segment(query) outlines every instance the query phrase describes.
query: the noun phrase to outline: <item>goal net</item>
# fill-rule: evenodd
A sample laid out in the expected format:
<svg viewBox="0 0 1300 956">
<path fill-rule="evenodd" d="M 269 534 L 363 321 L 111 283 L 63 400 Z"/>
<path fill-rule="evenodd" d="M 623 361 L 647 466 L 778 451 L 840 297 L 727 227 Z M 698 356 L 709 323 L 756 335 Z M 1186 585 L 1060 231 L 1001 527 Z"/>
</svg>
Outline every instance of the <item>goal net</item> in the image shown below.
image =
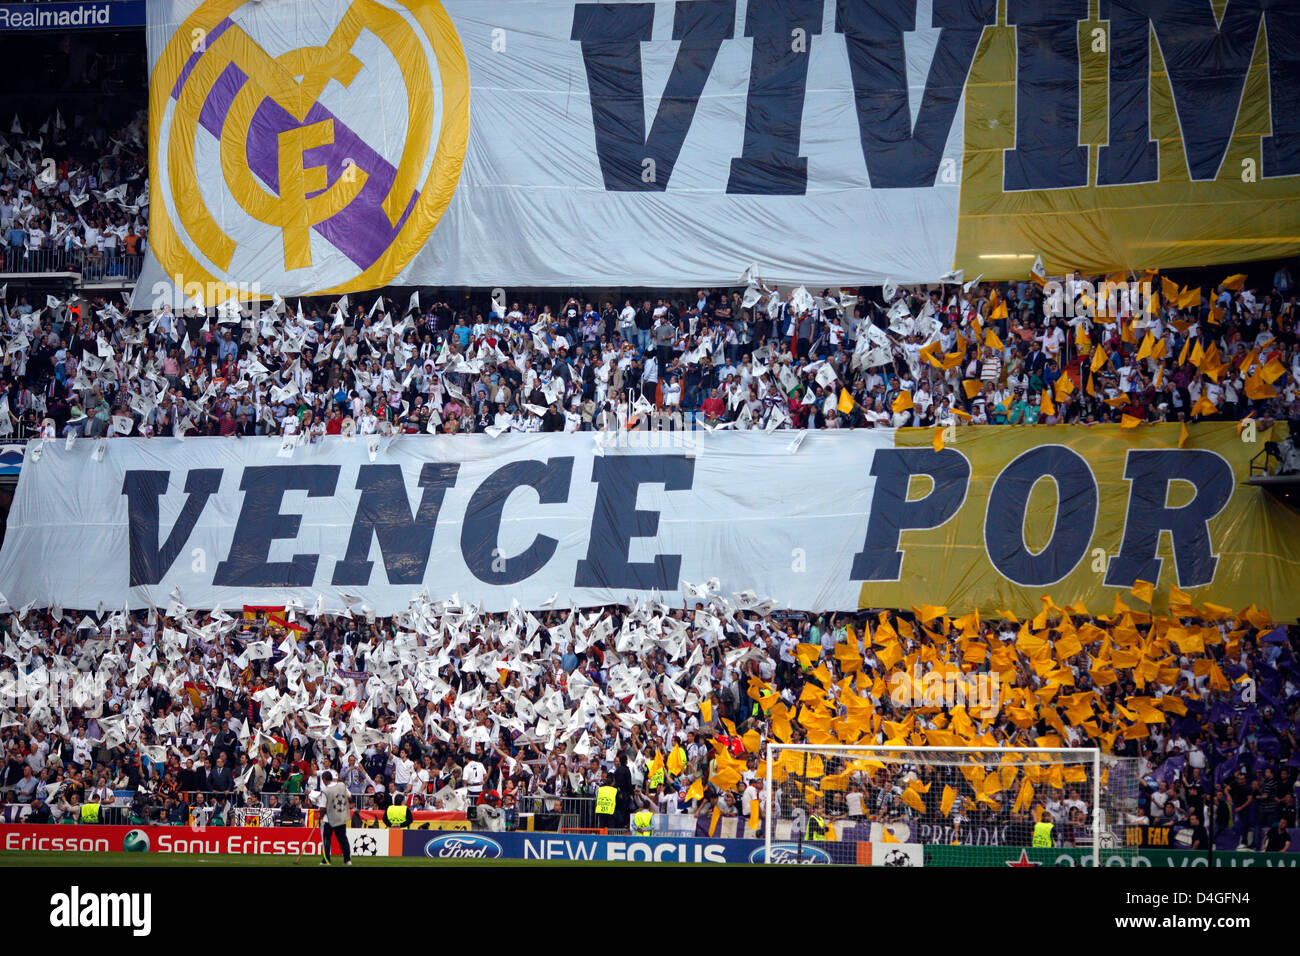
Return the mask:
<svg viewBox="0 0 1300 956">
<path fill-rule="evenodd" d="M 761 773 L 768 782 L 764 789 L 764 860 L 776 863 L 816 862 L 906 866 L 1054 866 L 1124 864 L 1137 852 L 1125 846 L 1124 813 L 1135 805 L 1139 787 L 1135 761 L 1106 756 L 1096 749 L 789 745 L 769 742 Z"/>
</svg>

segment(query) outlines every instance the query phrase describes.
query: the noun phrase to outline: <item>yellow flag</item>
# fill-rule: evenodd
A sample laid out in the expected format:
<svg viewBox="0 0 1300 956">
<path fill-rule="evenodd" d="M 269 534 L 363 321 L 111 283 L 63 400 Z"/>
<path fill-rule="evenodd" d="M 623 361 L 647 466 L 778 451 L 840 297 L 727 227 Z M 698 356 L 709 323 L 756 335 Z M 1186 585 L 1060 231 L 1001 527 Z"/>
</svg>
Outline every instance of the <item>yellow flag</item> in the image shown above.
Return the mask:
<svg viewBox="0 0 1300 956">
<path fill-rule="evenodd" d="M 732 790 L 741 779 L 741 773 L 733 767 L 724 767 L 715 772 L 709 782 L 720 790 Z"/>
<path fill-rule="evenodd" d="M 932 436 L 932 446 L 935 452 L 942 451 L 945 445 L 943 434 L 945 429 L 941 427 L 935 429 Z"/>
<path fill-rule="evenodd" d="M 675 746 L 668 756 L 667 763 L 667 770 L 674 776 L 680 775 L 685 765 L 685 756 L 680 746 Z"/>
<path fill-rule="evenodd" d="M 941 815 L 946 817 L 950 815 L 957 793 L 950 785 L 945 784 L 941 800 Z"/>
<path fill-rule="evenodd" d="M 1180 429 L 1180 435 L 1178 443 L 1178 448 L 1183 448 L 1190 435 L 1189 431 L 1185 422 L 1182 422 Z"/>
<path fill-rule="evenodd" d="M 1044 389 L 1041 397 L 1040 408 L 1042 413 L 1049 416 L 1056 414 L 1056 409 L 1051 397 L 1050 390 Z"/>
<path fill-rule="evenodd" d="M 1103 365 L 1107 362 L 1108 356 L 1103 348 L 1099 348 L 1093 356 L 1090 365 L 1090 370 L 1094 373 L 1098 372 Z"/>
<path fill-rule="evenodd" d="M 994 349 L 998 351 L 1003 351 L 1005 347 L 1000 339 L 991 328 L 986 332 L 985 343 L 986 347 Z M 1005 317 L 1005 313 L 1004 315 L 1000 317 Z"/>
<path fill-rule="evenodd" d="M 990 316 L 991 319 L 995 320 L 1008 318 L 1008 311 L 1005 301 L 999 303 L 993 310 Z"/>
<path fill-rule="evenodd" d="M 1121 429 L 1128 429 L 1135 428 L 1143 423 L 1143 420 L 1134 416 L 1127 414 L 1123 414 L 1121 420 Z"/>
<path fill-rule="evenodd" d="M 711 722 L 712 705 L 710 700 L 701 700 L 699 703 L 699 708 L 703 722 L 707 723 Z"/>
<path fill-rule="evenodd" d="M 703 799 L 704 793 L 703 783 L 702 779 L 696 779 L 687 789 L 684 799 L 687 801 Z"/>
<path fill-rule="evenodd" d="M 1149 605 L 1153 602 L 1155 589 L 1153 583 L 1138 578 L 1134 583 L 1129 592 Z"/>
<path fill-rule="evenodd" d="M 715 835 L 722 813 L 721 806 L 715 804 L 709 826 L 708 834 L 711 838 Z"/>
<path fill-rule="evenodd" d="M 909 787 L 904 790 L 901 797 L 903 803 L 920 813 L 924 814 L 926 810 L 924 803 L 919 794 L 914 790 Z"/>
<path fill-rule="evenodd" d="M 892 404 L 892 409 L 895 413 L 899 413 L 911 409 L 913 406 L 912 396 L 910 391 L 904 390 L 897 397 Z"/>
<path fill-rule="evenodd" d="M 977 379 L 966 379 L 962 381 L 962 386 L 967 398 L 970 399 L 979 393 L 982 387 L 982 382 Z"/>
<path fill-rule="evenodd" d="M 947 607 L 943 606 L 921 605 L 920 609 L 914 608 L 914 610 L 923 624 L 934 620 L 947 614 Z"/>
<path fill-rule="evenodd" d="M 1149 331 L 1144 337 L 1140 348 L 1137 354 L 1137 359 L 1142 360 L 1150 357 L 1155 337 Z"/>
<path fill-rule="evenodd" d="M 751 801 L 751 807 L 748 822 L 748 829 L 754 831 L 759 829 L 760 802 L 757 798 Z"/>
<path fill-rule="evenodd" d="M 1203 392 L 1191 409 L 1192 416 L 1207 415 L 1214 415 L 1217 411 L 1217 407 L 1213 401 L 1208 397 L 1208 393 Z M 1247 380 L 1246 389 L 1249 394 L 1250 388 L 1250 384 Z"/>
<path fill-rule="evenodd" d="M 1244 284 L 1247 278 L 1247 274 L 1235 274 L 1226 278 L 1220 285 L 1225 289 L 1232 291 L 1240 291 Z"/>
<path fill-rule="evenodd" d="M 888 828 L 882 825 L 881 834 L 881 843 L 899 843 L 900 841 L 892 835 Z"/>
<path fill-rule="evenodd" d="M 1262 370 L 1258 370 L 1245 380 L 1245 390 L 1248 397 L 1253 400 L 1260 401 L 1273 397 L 1279 394 L 1263 379 Z"/>
<path fill-rule="evenodd" d="M 854 401 L 847 389 L 841 388 L 840 396 L 837 405 L 837 409 L 844 414 L 848 414 L 852 412 L 854 407 Z"/>
</svg>

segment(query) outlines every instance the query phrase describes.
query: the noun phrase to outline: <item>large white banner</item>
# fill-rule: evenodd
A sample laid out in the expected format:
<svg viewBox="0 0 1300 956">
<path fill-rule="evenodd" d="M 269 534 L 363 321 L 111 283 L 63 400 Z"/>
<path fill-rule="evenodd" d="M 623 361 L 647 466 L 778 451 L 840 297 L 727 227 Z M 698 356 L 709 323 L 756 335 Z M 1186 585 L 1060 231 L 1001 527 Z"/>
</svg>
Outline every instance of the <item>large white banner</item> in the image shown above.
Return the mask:
<svg viewBox="0 0 1300 956">
<path fill-rule="evenodd" d="M 47 442 L 23 467 L 0 558 L 0 587 L 11 604 L 79 608 L 164 607 L 177 595 L 187 607 L 281 604 L 295 598 L 310 608 L 322 597 L 326 611 L 365 607 L 385 615 L 401 611 L 425 588 L 433 599 L 481 603 L 487 609 L 573 607 L 649 598 L 657 589 L 674 608 L 690 598 L 682 587 L 716 577 L 724 595 L 750 590 L 790 608 L 856 609 L 862 582 L 850 579 L 854 556 L 863 547 L 875 480 L 868 476 L 875 451 L 893 446 L 892 430 L 802 434 L 800 442 L 761 433 L 630 433 L 617 439 L 599 434 L 334 439 L 293 449 L 277 438 L 112 439 L 98 459 L 94 440 Z"/>
<path fill-rule="evenodd" d="M 816 611 L 935 605 L 952 612 L 1036 614 L 1053 594 L 1099 610 L 1146 581 L 1163 611 L 1177 588 L 1199 601 L 1236 609 L 1254 602 L 1282 621 L 1300 615 L 1300 516 L 1262 490 L 1244 484 L 1254 446 L 1241 441 L 1232 423 L 1204 423 L 1184 437 L 1175 423 L 1133 431 L 1117 425 L 960 429 L 940 443 L 929 429 L 788 432 L 659 432 L 330 438 L 299 446 L 278 438 L 119 439 L 35 442 L 25 458 L 0 557 L 0 587 L 10 604 L 90 609 L 261 604 L 399 612 L 421 593 L 493 609 L 587 606 L 660 597 L 674 608 L 752 591 L 734 603 L 744 609 L 770 598 L 778 607 Z"/>
<path fill-rule="evenodd" d="M 1220 19 L 1205 0 L 1163 4 L 1113 0 L 1097 22 L 1081 0 L 613 0 L 149 0 L 151 262 L 135 304 L 167 291 L 169 282 L 198 283 L 209 306 L 233 284 L 247 297 L 369 290 L 386 286 L 731 285 L 752 264 L 769 283 L 825 285 L 935 280 L 955 270 L 1024 279 L 1038 253 L 1052 274 L 1277 258 L 1294 253 L 1300 191 L 1300 130 L 1289 108 L 1300 71 L 1300 22 L 1286 4 L 1239 4 Z M 1196 203 L 1223 211 L 1214 220 L 1184 215 Z M 1164 62 L 1148 56 L 1155 36 Z"/>
<path fill-rule="evenodd" d="M 835 3 L 746 3 L 733 0 L 601 4 L 556 0 L 334 0 L 238 2 L 150 0 L 152 244 L 167 276 L 224 278 L 286 295 L 397 284 L 544 285 L 607 280 L 655 285 L 732 282 L 754 262 L 770 281 L 858 282 L 864 273 L 934 279 L 951 268 L 957 225 L 961 123 L 960 88 L 952 90 L 926 140 L 936 172 L 912 188 L 871 188 L 859 135 L 844 36 L 836 31 Z M 940 33 L 925 29 L 908 42 L 906 78 L 919 105 Z M 874 221 L 910 224 L 889 234 L 863 226 Z"/>
</svg>

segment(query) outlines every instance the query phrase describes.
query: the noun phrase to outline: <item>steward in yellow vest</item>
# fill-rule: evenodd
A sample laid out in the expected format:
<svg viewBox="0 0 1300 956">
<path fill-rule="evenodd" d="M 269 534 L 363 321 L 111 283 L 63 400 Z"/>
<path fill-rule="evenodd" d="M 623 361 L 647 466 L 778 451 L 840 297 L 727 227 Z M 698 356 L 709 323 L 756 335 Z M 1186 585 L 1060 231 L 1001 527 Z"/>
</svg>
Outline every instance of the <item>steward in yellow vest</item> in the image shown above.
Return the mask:
<svg viewBox="0 0 1300 956">
<path fill-rule="evenodd" d="M 1044 822 L 1035 823 L 1033 830 L 1031 846 L 1035 847 L 1053 847 L 1053 824 L 1049 822 Z"/>
<path fill-rule="evenodd" d="M 97 802 L 88 802 L 81 805 L 80 822 L 84 824 L 94 824 L 99 822 L 100 818 L 100 804 Z"/>
<path fill-rule="evenodd" d="M 613 785 L 612 775 L 606 772 L 604 782 L 597 792 L 595 806 L 596 826 L 607 828 L 611 826 L 617 810 L 618 789 Z"/>
<path fill-rule="evenodd" d="M 829 828 L 828 821 L 817 812 L 813 812 L 809 816 L 806 832 L 806 838 L 810 841 L 823 841 L 827 840 L 827 832 Z"/>
</svg>

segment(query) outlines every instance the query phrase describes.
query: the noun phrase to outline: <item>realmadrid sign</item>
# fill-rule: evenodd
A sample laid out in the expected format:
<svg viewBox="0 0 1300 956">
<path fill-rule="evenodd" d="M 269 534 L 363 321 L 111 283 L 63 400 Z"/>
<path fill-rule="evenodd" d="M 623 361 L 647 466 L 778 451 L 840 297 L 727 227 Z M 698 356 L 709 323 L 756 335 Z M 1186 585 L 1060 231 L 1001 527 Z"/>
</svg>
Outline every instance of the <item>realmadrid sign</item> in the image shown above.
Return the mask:
<svg viewBox="0 0 1300 956">
<path fill-rule="evenodd" d="M 150 84 L 150 176 L 153 250 L 167 274 L 217 289 L 217 301 L 236 295 L 235 283 L 254 284 L 289 295 L 369 289 L 389 283 L 426 242 L 453 198 L 469 137 L 469 86 L 464 51 L 449 17 L 436 0 L 363 0 L 293 4 L 212 0 L 199 4 L 176 0 L 161 17 L 151 4 L 151 30 L 166 29 L 170 35 L 153 65 Z"/>
</svg>

